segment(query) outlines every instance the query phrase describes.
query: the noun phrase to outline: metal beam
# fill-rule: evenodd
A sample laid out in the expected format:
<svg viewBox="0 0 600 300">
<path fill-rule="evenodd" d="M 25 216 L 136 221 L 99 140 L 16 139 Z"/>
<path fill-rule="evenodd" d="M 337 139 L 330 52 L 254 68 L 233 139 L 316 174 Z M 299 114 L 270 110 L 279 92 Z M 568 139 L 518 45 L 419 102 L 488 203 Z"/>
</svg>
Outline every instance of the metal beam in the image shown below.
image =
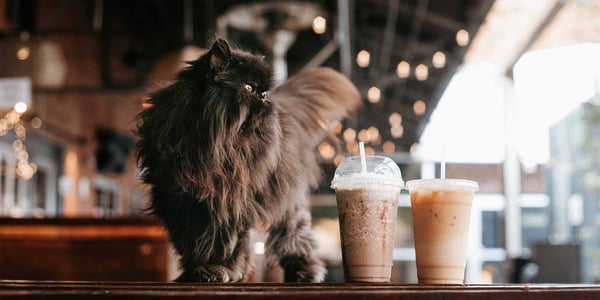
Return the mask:
<svg viewBox="0 0 600 300">
<path fill-rule="evenodd" d="M 350 25 L 350 0 L 337 0 L 338 18 L 338 38 L 340 49 L 341 72 L 347 76 L 348 78 L 352 78 L 352 59 L 351 48 Z"/>
<path fill-rule="evenodd" d="M 447 30 L 453 32 L 457 31 L 462 28 L 462 24 L 454 19 L 443 16 L 432 12 L 428 12 L 428 13 L 425 17 L 424 21 L 429 24 L 434 25 Z M 413 16 L 416 8 L 407 4 L 402 4 L 400 3 L 397 10 L 407 16 Z"/>
<path fill-rule="evenodd" d="M 304 69 L 308 68 L 312 68 L 320 66 L 338 49 L 339 44 L 337 40 L 338 39 L 333 39 L 324 46 L 303 68 Z"/>
<path fill-rule="evenodd" d="M 403 55 L 403 59 L 411 63 L 413 59 L 415 46 L 419 38 L 425 17 L 426 17 L 428 8 L 429 0 L 419 0 L 418 3 L 417 10 L 413 19 L 407 47 Z M 406 88 L 407 80 L 402 80 L 400 85 L 399 100 L 401 101 L 404 96 L 404 92 Z M 386 110 L 389 105 L 387 100 L 386 105 Z"/>
<path fill-rule="evenodd" d="M 419 0 L 418 5 L 412 24 L 408 42 L 408 46 L 405 50 L 405 52 L 403 56 L 405 60 L 411 62 L 413 57 L 414 53 L 415 46 L 419 38 L 423 25 L 425 19 L 428 14 L 427 9 L 428 11 L 428 6 L 429 0 Z"/>
<path fill-rule="evenodd" d="M 386 72 L 392 58 L 392 52 L 394 44 L 394 39 L 396 35 L 396 25 L 398 17 L 398 7 L 400 0 L 388 0 L 388 12 L 386 20 L 386 24 L 380 53 L 379 68 L 372 68 L 369 70 L 379 70 L 376 74 L 381 74 L 384 72 Z"/>
<path fill-rule="evenodd" d="M 193 4 L 192 0 L 184 0 L 183 3 L 183 36 L 184 42 L 189 43 L 193 42 L 194 36 L 194 29 L 193 8 Z"/>
</svg>

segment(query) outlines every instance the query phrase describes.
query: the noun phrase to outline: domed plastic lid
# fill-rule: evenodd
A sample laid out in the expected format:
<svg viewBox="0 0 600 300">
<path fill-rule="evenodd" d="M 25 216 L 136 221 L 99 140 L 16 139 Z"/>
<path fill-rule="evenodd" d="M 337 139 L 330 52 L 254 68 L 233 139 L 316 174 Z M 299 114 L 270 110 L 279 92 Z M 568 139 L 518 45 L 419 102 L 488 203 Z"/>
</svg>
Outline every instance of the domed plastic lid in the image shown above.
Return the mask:
<svg viewBox="0 0 600 300">
<path fill-rule="evenodd" d="M 337 168 L 331 186 L 334 189 L 350 189 L 368 185 L 389 185 L 404 188 L 404 183 L 402 178 L 401 171 L 397 164 L 389 158 L 382 156 L 365 156 L 366 166 L 366 172 L 363 172 L 361 160 L 360 156 L 353 156 L 346 158 Z"/>
<path fill-rule="evenodd" d="M 479 187 L 477 182 L 469 180 L 459 179 L 447 179 L 435 178 L 433 179 L 421 179 L 411 180 L 406 183 L 407 189 L 410 191 L 421 189 L 441 190 L 448 189 L 466 189 L 474 191 L 478 191 Z"/>
</svg>

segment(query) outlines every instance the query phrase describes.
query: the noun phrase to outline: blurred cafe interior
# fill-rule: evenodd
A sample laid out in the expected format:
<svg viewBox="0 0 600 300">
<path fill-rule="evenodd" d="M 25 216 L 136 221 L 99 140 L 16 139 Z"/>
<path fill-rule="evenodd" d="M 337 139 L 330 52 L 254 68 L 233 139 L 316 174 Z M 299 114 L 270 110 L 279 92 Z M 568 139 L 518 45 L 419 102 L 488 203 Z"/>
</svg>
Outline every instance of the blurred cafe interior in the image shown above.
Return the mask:
<svg viewBox="0 0 600 300">
<path fill-rule="evenodd" d="M 0 0 L 0 261 L 0 279 L 166 281 L 178 276 L 176 257 L 160 224 L 146 213 L 147 189 L 140 181 L 135 156 L 135 116 L 144 109 L 144 95 L 172 80 L 173 74 L 204 52 L 216 35 L 272 61 L 277 84 L 305 67 L 329 66 L 345 74 L 356 84 L 363 98 L 363 108 L 352 118 L 326 125 L 340 139 L 339 147 L 324 141 L 316 150 L 324 173 L 322 184 L 311 196 L 312 225 L 319 244 L 318 253 L 328 266 L 327 282 L 344 282 L 335 196 L 330 184 L 335 167 L 345 157 L 358 154 L 358 141 L 364 141 L 366 153 L 391 157 L 401 168 L 404 180 L 439 177 L 441 164 L 445 162 L 445 176 L 475 180 L 481 185 L 472 210 L 466 283 L 595 283 L 600 281 L 600 37 L 600 0 L 445 0 L 307 0 L 285 1 L 239 0 L 101 0 L 79 1 L 57 0 Z M 392 282 L 417 283 L 410 206 L 407 192 L 402 193 L 398 208 Z M 278 281 L 280 271 L 262 266 L 265 238 L 257 231 L 252 244 L 257 266 L 252 281 Z"/>
</svg>

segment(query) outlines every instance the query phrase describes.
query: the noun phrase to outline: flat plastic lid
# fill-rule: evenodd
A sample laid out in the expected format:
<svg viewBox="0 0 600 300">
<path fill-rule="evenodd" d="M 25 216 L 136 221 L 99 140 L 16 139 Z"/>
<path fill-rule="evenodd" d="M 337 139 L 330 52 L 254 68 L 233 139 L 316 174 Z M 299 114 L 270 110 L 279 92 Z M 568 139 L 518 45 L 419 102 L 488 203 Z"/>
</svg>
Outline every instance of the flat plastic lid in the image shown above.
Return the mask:
<svg viewBox="0 0 600 300">
<path fill-rule="evenodd" d="M 417 189 L 457 189 L 459 188 L 470 189 L 474 191 L 478 191 L 479 189 L 478 183 L 474 181 L 461 179 L 446 179 L 436 178 L 434 179 L 423 179 L 411 180 L 406 182 L 406 186 L 409 191 Z"/>
<path fill-rule="evenodd" d="M 362 173 L 362 168 L 360 156 L 352 156 L 346 158 L 336 169 L 334 177 L 332 181 L 331 188 L 336 189 L 341 188 L 346 189 L 356 187 L 357 185 L 372 184 L 378 184 L 391 185 L 400 187 L 404 187 L 404 183 L 402 179 L 401 171 L 397 164 L 388 157 L 380 156 L 366 156 L 366 172 Z"/>
</svg>

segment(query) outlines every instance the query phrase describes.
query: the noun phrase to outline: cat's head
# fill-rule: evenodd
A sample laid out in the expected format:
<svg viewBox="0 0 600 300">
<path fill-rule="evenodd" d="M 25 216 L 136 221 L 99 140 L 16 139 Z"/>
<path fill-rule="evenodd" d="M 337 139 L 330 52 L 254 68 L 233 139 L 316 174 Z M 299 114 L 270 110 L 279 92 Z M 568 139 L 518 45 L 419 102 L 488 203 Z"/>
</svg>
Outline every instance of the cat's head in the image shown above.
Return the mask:
<svg viewBox="0 0 600 300">
<path fill-rule="evenodd" d="M 210 49 L 204 56 L 204 61 L 208 66 L 207 76 L 209 81 L 209 88 L 214 90 L 209 92 L 218 92 L 233 96 L 238 100 L 238 104 L 254 106 L 255 104 L 268 105 L 270 101 L 268 95 L 272 82 L 272 67 L 265 61 L 264 56 L 255 55 L 232 47 L 225 39 L 216 39 Z"/>
<path fill-rule="evenodd" d="M 211 74 L 214 74 L 213 80 L 220 82 L 229 88 L 240 91 L 239 96 L 245 100 L 257 100 L 263 102 L 268 101 L 267 92 L 271 87 L 272 68 L 266 63 L 263 56 L 256 55 L 236 49 L 232 49 L 228 42 L 222 39 L 217 39 L 213 44 L 208 54 Z"/>
<path fill-rule="evenodd" d="M 269 63 L 265 61 L 264 56 L 256 55 L 231 46 L 226 40 L 217 38 L 207 52 L 197 60 L 190 62 L 190 67 L 179 74 L 178 78 L 182 81 L 198 86 L 200 91 L 203 95 L 198 98 L 186 99 L 193 102 L 191 111 L 198 111 L 199 105 L 203 116 L 202 120 L 210 126 L 226 127 L 229 134 L 244 128 L 258 126 L 260 122 L 273 111 L 272 105 L 268 92 L 271 88 L 272 78 L 272 69 Z"/>
</svg>

